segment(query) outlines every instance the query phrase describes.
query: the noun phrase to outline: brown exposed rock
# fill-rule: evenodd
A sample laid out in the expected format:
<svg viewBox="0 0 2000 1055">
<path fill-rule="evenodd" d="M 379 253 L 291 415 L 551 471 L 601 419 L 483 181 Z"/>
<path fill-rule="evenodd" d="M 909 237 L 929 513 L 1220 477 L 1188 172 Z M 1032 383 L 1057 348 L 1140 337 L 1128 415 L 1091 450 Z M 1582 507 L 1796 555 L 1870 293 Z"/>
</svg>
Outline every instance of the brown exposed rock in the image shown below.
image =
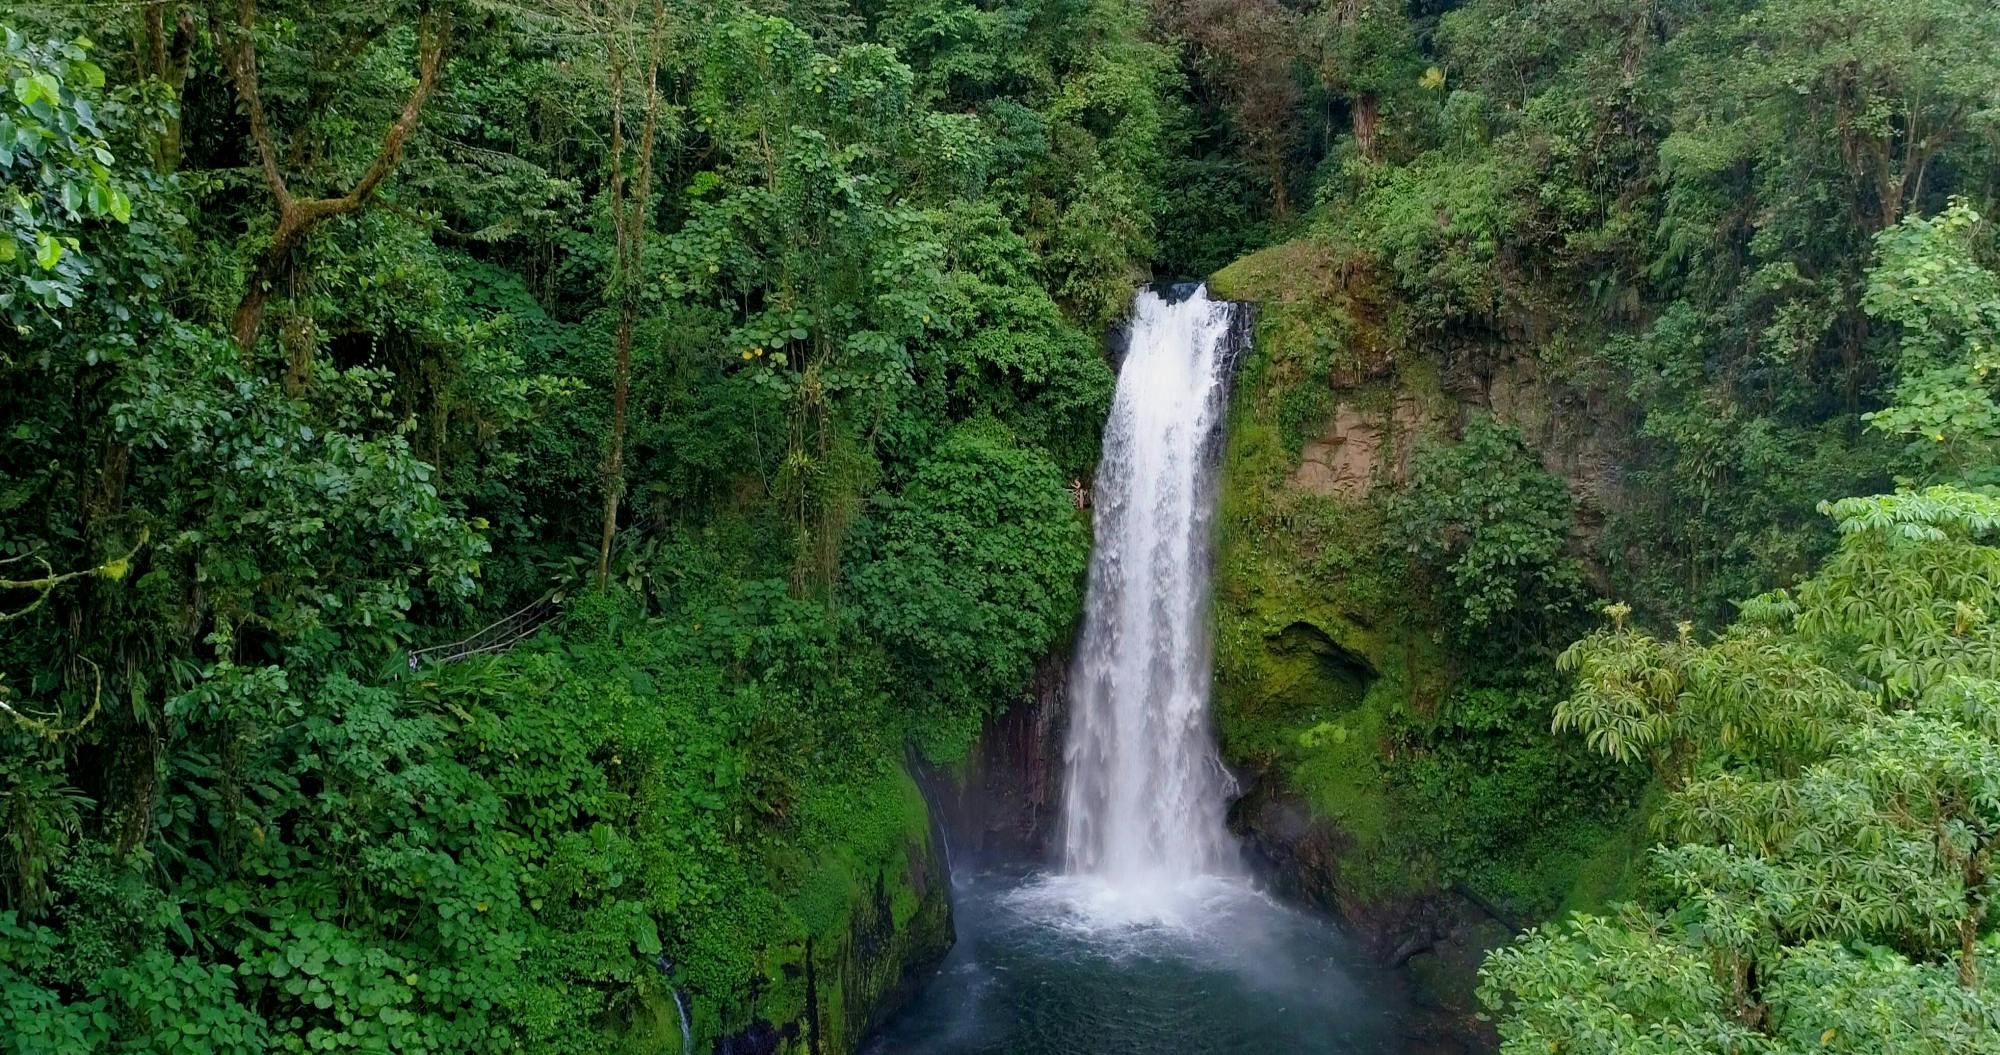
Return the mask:
<svg viewBox="0 0 2000 1055">
<path fill-rule="evenodd" d="M 1439 426 L 1438 414 L 1412 393 L 1400 392 L 1381 410 L 1366 410 L 1354 401 L 1339 401 L 1320 436 L 1304 445 L 1299 463 L 1288 483 L 1302 490 L 1349 499 L 1365 498 L 1379 482 L 1404 480 L 1417 437 Z"/>
</svg>

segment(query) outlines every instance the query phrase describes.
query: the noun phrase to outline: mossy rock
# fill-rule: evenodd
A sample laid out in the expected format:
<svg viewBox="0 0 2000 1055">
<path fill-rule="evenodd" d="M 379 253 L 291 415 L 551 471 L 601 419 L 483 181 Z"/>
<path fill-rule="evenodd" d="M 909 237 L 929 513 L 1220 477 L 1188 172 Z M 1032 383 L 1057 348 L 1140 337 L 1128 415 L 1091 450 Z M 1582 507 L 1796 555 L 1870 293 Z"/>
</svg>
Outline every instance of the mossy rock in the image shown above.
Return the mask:
<svg viewBox="0 0 2000 1055">
<path fill-rule="evenodd" d="M 1287 481 L 1296 458 L 1277 438 L 1261 383 L 1271 376 L 1261 358 L 1273 354 L 1268 340 L 1255 352 L 1235 397 L 1223 472 L 1215 592 L 1216 673 L 1215 710 L 1224 759 L 1255 782 L 1272 782 L 1303 799 L 1315 817 L 1337 828 L 1340 850 L 1339 889 L 1323 892 L 1328 904 L 1350 906 L 1403 893 L 1426 882 L 1403 867 L 1395 840 L 1395 807 L 1383 767 L 1389 716 L 1400 709 L 1427 706 L 1447 665 L 1433 641 L 1385 612 L 1400 589 L 1391 572 L 1372 557 L 1379 544 L 1379 513 L 1366 503 L 1295 491 Z M 1266 327 L 1288 324 L 1281 312 L 1266 314 Z"/>
<path fill-rule="evenodd" d="M 1213 293 L 1259 304 L 1257 341 L 1238 367 L 1221 470 L 1215 586 L 1216 723 L 1225 760 L 1250 782 L 1253 802 L 1237 812 L 1239 826 L 1256 827 L 1259 803 L 1293 802 L 1310 814 L 1318 899 L 1352 915 L 1429 896 L 1448 886 L 1432 848 L 1418 844 L 1395 788 L 1396 730 L 1432 723 L 1460 680 L 1461 657 L 1424 612 L 1377 495 L 1397 482 L 1400 458 L 1422 429 L 1444 429 L 1463 412 L 1444 393 L 1435 356 L 1397 330 L 1395 309 L 1364 267 L 1308 239 L 1269 248 L 1235 262 L 1210 279 Z M 1547 864 L 1520 878 L 1543 904 L 1598 904 L 1622 890 L 1643 834 L 1623 830 L 1605 842 L 1550 847 Z M 1375 448 L 1369 480 L 1340 476 L 1340 487 L 1300 470 L 1303 463 L 1347 442 L 1334 456 L 1354 463 L 1359 420 Z M 1291 824 L 1288 812 L 1279 810 L 1272 823 Z"/>
<path fill-rule="evenodd" d="M 722 1007 L 700 1007 L 699 1048 L 727 1055 L 830 1055 L 855 1051 L 871 1030 L 908 1000 L 954 942 L 949 901 L 949 876 L 919 787 L 905 770 L 895 766 L 878 779 L 841 790 L 803 808 L 820 813 L 808 823 L 833 835 L 765 912 L 770 929 L 755 953 L 757 970 L 737 999 Z"/>
</svg>

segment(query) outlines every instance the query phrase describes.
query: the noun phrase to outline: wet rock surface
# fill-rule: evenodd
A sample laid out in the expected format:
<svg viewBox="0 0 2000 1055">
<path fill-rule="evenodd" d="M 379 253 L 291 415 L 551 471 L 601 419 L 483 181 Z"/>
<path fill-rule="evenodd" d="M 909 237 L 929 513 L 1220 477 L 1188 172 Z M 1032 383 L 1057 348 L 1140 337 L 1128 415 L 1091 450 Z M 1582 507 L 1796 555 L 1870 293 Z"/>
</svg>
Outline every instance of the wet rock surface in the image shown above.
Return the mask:
<svg viewBox="0 0 2000 1055">
<path fill-rule="evenodd" d="M 1267 863 L 1273 883 L 1284 893 L 1311 903 L 1334 915 L 1376 963 L 1402 972 L 1409 980 L 1417 1007 L 1405 1029 L 1415 1053 L 1487 1052 L 1498 1042 L 1490 1024 L 1478 1019 L 1477 971 L 1487 952 L 1511 939 L 1517 928 L 1460 890 L 1435 889 L 1388 897 L 1359 897 L 1346 872 L 1355 840 L 1328 820 L 1315 816 L 1305 800 L 1286 792 L 1270 779 L 1252 779 L 1245 795 L 1231 807 L 1230 826 Z"/>
<path fill-rule="evenodd" d="M 970 759 L 957 771 L 935 771 L 925 774 L 926 789 L 955 862 L 1004 861 L 1040 863 L 1046 861 L 1059 825 L 1062 796 L 1063 746 L 1067 732 L 1069 651 L 1066 645 L 1042 658 L 1027 693 L 990 721 Z"/>
</svg>

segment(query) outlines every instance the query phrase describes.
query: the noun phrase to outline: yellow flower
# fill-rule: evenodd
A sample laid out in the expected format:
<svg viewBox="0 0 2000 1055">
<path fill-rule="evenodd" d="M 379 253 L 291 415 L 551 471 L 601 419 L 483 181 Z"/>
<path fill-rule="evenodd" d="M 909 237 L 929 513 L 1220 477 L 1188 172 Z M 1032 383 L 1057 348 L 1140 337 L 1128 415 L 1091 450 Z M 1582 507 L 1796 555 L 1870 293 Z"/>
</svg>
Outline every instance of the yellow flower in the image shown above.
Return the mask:
<svg viewBox="0 0 2000 1055">
<path fill-rule="evenodd" d="M 482 913 L 486 912 L 488 907 L 485 902 L 481 902 L 476 905 L 477 911 Z"/>
<path fill-rule="evenodd" d="M 741 358 L 746 361 L 752 359 L 752 353 L 747 350 L 741 353 Z"/>
</svg>

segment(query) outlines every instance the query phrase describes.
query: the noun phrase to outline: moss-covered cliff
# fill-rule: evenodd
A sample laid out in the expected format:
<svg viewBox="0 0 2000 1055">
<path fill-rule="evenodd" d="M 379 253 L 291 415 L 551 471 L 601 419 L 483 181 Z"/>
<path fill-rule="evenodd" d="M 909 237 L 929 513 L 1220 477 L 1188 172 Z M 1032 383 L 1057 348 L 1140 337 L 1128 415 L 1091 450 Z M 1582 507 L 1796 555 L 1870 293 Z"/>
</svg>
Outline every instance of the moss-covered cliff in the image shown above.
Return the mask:
<svg viewBox="0 0 2000 1055">
<path fill-rule="evenodd" d="M 948 873 L 918 786 L 906 773 L 896 770 L 808 808 L 829 809 L 831 839 L 806 857 L 784 864 L 795 877 L 775 888 L 746 888 L 710 927 L 721 941 L 733 937 L 740 943 L 730 958 L 742 975 L 723 1001 L 697 994 L 690 1002 L 693 1050 L 728 1055 L 845 1055 L 856 1050 L 874 1027 L 901 1006 L 950 948 L 953 940 Z M 643 1020 L 634 1023 L 628 1047 L 636 1051 L 680 1051 L 679 1013 L 666 993 L 650 998 Z"/>
<path fill-rule="evenodd" d="M 1441 594 L 1397 543 L 1408 530 L 1395 499 L 1426 444 L 1449 444 L 1474 414 L 1490 414 L 1514 427 L 1577 500 L 1577 551 L 1587 553 L 1592 512 L 1605 503 L 1603 466 L 1615 460 L 1616 429 L 1576 410 L 1590 395 L 1534 373 L 1533 362 L 1502 338 L 1448 342 L 1401 331 L 1395 306 L 1359 269 L 1309 242 L 1293 242 L 1246 257 L 1211 279 L 1216 293 L 1260 305 L 1257 343 L 1237 374 L 1223 474 L 1216 575 L 1216 719 L 1225 758 L 1246 780 L 1232 820 L 1302 892 L 1342 914 L 1385 959 L 1408 965 L 1446 1010 L 1470 1017 L 1474 977 L 1482 951 L 1522 923 L 1565 907 L 1598 904 L 1621 890 L 1642 831 L 1630 776 L 1587 768 L 1547 735 L 1547 654 L 1511 656 L 1500 662 L 1529 673 L 1495 671 L 1493 655 L 1450 632 Z"/>
</svg>

